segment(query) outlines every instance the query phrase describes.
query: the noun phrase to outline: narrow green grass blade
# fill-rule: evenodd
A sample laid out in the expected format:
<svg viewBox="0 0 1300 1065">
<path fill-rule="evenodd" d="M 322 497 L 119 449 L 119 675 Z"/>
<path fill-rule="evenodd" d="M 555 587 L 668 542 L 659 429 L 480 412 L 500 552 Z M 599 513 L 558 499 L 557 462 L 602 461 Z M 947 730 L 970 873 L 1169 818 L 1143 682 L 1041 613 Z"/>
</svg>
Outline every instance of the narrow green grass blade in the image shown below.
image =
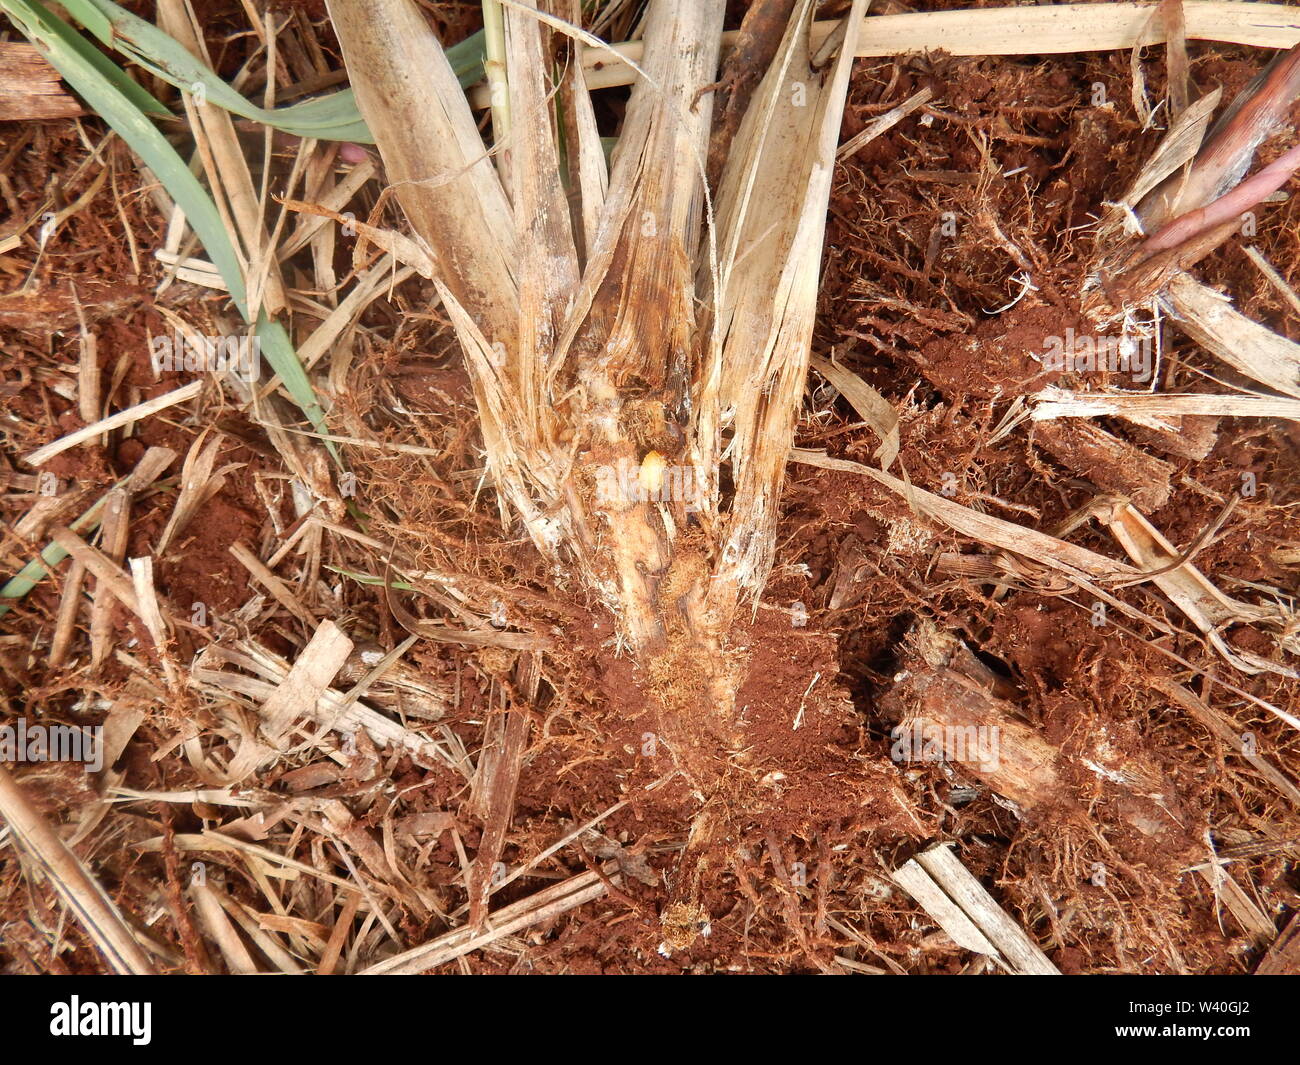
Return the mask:
<svg viewBox="0 0 1300 1065">
<path fill-rule="evenodd" d="M 53 15 L 23 19 L 15 14 L 23 6 L 32 11 L 28 0 L 0 0 L 9 15 L 43 52 L 51 64 L 148 165 L 180 207 L 226 283 L 233 303 L 248 322 L 254 320 L 248 304 L 242 269 L 234 245 L 210 196 L 152 122 L 60 33 L 52 28 Z M 291 396 L 319 433 L 327 434 L 324 413 L 283 325 L 259 315 L 256 328 L 266 357 Z M 329 453 L 338 461 L 337 448 L 327 442 Z"/>
<path fill-rule="evenodd" d="M 109 19 L 105 16 L 87 0 L 62 0 L 62 5 L 69 16 L 84 27 L 103 43 L 111 45 L 112 27 Z"/>
<path fill-rule="evenodd" d="M 446 56 L 463 89 L 479 83 L 485 76 L 484 64 L 485 52 L 485 34 L 480 30 L 454 45 L 446 49 Z"/>
<path fill-rule="evenodd" d="M 370 140 L 369 135 L 349 91 L 274 110 L 267 110 L 253 104 L 233 89 L 170 35 L 108 0 L 74 0 L 68 7 L 70 12 L 106 45 L 122 53 L 163 80 L 185 92 L 194 93 L 202 91 L 208 101 L 238 115 L 307 137 L 346 140 Z"/>
<path fill-rule="evenodd" d="M 256 330 L 261 346 L 261 351 L 293 400 L 307 417 L 318 433 L 325 437 L 322 442 L 331 456 L 341 465 L 341 458 L 333 442 L 329 439 L 324 413 L 306 371 L 298 357 L 288 333 L 280 322 L 268 318 L 263 314 L 258 319 Z"/>
<path fill-rule="evenodd" d="M 106 45 L 121 52 L 164 81 L 185 92 L 203 91 L 208 101 L 242 117 L 299 135 L 319 139 L 373 143 L 373 138 L 360 115 L 350 88 L 302 103 L 269 110 L 257 106 L 242 96 L 168 34 L 109 0 L 69 0 L 65 4 L 71 14 Z M 478 32 L 447 51 L 464 88 L 483 78 L 483 34 Z"/>
<path fill-rule="evenodd" d="M 385 583 L 382 578 L 337 567 L 326 564 L 324 568 L 354 580 L 364 585 L 382 587 Z M 407 582 L 389 579 L 388 587 L 393 589 L 414 592 L 419 590 L 413 585 Z"/>
<path fill-rule="evenodd" d="M 26 0 L 0 0 L 7 13 L 39 48 L 54 68 L 96 111 L 150 167 L 179 206 L 228 285 L 233 302 L 246 319 L 250 318 L 239 260 L 213 201 L 174 149 L 136 104 L 50 24 L 59 21 L 47 13 L 24 20 L 16 9 L 35 7 Z"/>
<path fill-rule="evenodd" d="M 57 545 L 51 544 L 42 552 L 38 558 L 30 562 L 0 589 L 0 617 L 4 616 L 11 608 L 10 600 L 18 600 L 25 596 L 56 567 L 67 557 L 67 552 Z"/>
<path fill-rule="evenodd" d="M 11 609 L 10 600 L 18 600 L 26 595 L 67 557 L 67 552 L 56 544 L 49 544 L 40 554 L 0 588 L 0 618 Z M 100 525 L 102 513 L 110 495 L 106 492 L 80 516 L 69 524 L 69 529 L 79 535 L 93 533 Z M 129 476 L 118 481 L 114 488 L 121 488 L 131 480 Z"/>
</svg>

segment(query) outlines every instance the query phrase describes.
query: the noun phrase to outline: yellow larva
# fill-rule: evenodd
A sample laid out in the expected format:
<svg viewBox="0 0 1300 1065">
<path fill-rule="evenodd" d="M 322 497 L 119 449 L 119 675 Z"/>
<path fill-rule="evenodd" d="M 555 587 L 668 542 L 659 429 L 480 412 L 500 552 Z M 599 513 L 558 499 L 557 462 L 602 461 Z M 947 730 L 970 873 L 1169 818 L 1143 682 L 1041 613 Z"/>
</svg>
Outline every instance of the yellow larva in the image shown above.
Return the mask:
<svg viewBox="0 0 1300 1065">
<path fill-rule="evenodd" d="M 639 472 L 639 483 L 647 498 L 656 498 L 664 483 L 664 474 L 667 464 L 666 460 L 663 455 L 653 450 L 646 454 L 641 464 Z"/>
</svg>

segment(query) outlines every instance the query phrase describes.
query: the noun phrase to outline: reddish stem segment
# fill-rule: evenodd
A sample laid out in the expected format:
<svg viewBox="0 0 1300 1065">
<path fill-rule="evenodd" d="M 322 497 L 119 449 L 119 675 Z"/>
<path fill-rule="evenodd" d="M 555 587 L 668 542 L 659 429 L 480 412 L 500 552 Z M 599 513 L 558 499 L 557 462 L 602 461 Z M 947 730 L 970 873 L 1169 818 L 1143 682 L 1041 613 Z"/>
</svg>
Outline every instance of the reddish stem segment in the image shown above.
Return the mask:
<svg viewBox="0 0 1300 1065">
<path fill-rule="evenodd" d="M 1144 258 L 1175 247 L 1197 235 L 1241 215 L 1279 189 L 1300 166 L 1300 145 L 1296 145 L 1266 167 L 1231 190 L 1205 206 L 1188 212 L 1171 221 L 1146 241 L 1143 247 Z"/>
</svg>

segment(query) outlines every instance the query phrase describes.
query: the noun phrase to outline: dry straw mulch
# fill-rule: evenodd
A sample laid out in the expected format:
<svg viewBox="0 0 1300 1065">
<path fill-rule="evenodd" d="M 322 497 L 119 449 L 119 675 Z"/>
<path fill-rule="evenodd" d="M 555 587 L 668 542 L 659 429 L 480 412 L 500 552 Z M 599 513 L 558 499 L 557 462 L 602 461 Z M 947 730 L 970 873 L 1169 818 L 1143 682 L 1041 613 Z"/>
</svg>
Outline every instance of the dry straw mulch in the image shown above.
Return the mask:
<svg viewBox="0 0 1300 1065">
<path fill-rule="evenodd" d="M 103 727 L 102 769 L 33 759 L 0 768 L 0 966 L 11 972 L 1293 972 L 1299 837 L 1300 359 L 1292 164 L 1297 67 L 1297 25 L 1259 29 L 1259 4 L 1063 5 L 918 13 L 880 3 L 844 36 L 857 63 L 834 58 L 843 3 L 823 4 L 809 32 L 786 31 L 792 0 L 764 0 L 748 20 L 706 3 L 678 21 L 606 2 L 586 22 L 666 93 L 628 93 L 633 69 L 596 47 L 545 37 L 515 4 L 499 7 L 512 109 L 483 84 L 443 111 L 408 103 L 368 58 L 402 52 L 417 70 L 476 27 L 477 11 L 451 4 L 278 4 L 160 4 L 159 21 L 253 99 L 287 102 L 338 84 L 347 60 L 379 149 L 276 135 L 200 103 L 165 129 L 226 197 L 254 291 L 284 314 L 327 413 L 336 459 L 267 376 L 159 370 L 157 354 L 240 333 L 221 281 L 165 190 L 112 133 L 36 78 L 24 122 L 0 124 L 0 265 L 11 280 L 0 300 L 0 474 L 4 567 L 12 575 L 53 544 L 62 561 L 0 618 L 2 725 Z M 698 472 L 702 494 L 611 505 L 591 471 L 621 466 L 643 490 Z M 997 737 L 997 749 L 954 757 L 950 736 Z M 546 137 L 552 106 L 565 113 L 563 153 Z M 796 104 L 786 77 L 801 68 L 812 94 Z M 622 141 L 608 170 L 602 135 Z"/>
</svg>

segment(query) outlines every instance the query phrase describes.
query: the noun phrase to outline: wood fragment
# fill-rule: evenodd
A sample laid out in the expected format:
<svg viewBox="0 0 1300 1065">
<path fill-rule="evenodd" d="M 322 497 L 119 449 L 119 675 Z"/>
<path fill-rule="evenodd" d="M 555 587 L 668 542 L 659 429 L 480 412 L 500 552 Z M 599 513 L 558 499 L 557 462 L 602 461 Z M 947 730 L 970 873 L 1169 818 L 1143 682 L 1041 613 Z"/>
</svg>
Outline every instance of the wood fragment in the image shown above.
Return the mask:
<svg viewBox="0 0 1300 1065">
<path fill-rule="evenodd" d="M 1300 916 L 1294 916 L 1272 945 L 1268 952 L 1255 969 L 1254 975 L 1300 975 Z"/>
<path fill-rule="evenodd" d="M 961 751 L 951 743 L 941 743 L 944 758 L 1027 811 L 1068 802 L 1068 794 L 1057 767 L 1059 752 L 1034 728 L 1015 715 L 1014 706 L 994 693 L 991 677 L 963 642 L 924 619 L 908 637 L 906 644 L 910 651 L 904 678 L 888 692 L 881 704 L 891 709 L 900 702 L 898 736 L 925 741 L 929 729 L 940 737 L 961 737 Z"/>
<path fill-rule="evenodd" d="M 1150 681 L 1153 687 L 1169 696 L 1176 703 L 1188 711 L 1215 736 L 1234 750 L 1296 807 L 1300 810 L 1300 789 L 1270 762 L 1259 754 L 1252 743 L 1249 747 L 1244 741 L 1246 731 L 1233 723 L 1227 716 L 1211 707 L 1186 687 L 1167 677 L 1153 677 Z"/>
<path fill-rule="evenodd" d="M 944 892 L 924 868 L 912 859 L 891 874 L 894 881 L 915 899 L 953 941 L 961 948 L 992 957 L 997 956 L 997 949 L 963 911 Z"/>
<path fill-rule="evenodd" d="M 353 924 L 361 903 L 361 896 L 353 894 L 345 899 L 325 947 L 320 956 L 316 970 L 316 975 L 332 975 L 336 969 L 348 936 L 353 930 Z"/>
<path fill-rule="evenodd" d="M 32 121 L 76 118 L 85 114 L 79 102 L 65 90 L 57 72 L 31 43 L 9 41 L 0 43 L 0 122 Z"/>
<path fill-rule="evenodd" d="M 241 541 L 230 546 L 229 551 L 249 572 L 259 583 L 263 585 L 282 606 L 301 621 L 310 629 L 314 630 L 317 624 L 317 619 L 284 582 L 277 576 Z"/>
<path fill-rule="evenodd" d="M 423 945 L 361 970 L 360 975 L 414 975 L 446 963 L 529 927 L 549 920 L 606 894 L 607 888 L 595 872 L 589 871 L 570 878 L 504 908 L 489 917 L 480 932 L 467 925 L 451 931 Z M 606 873 L 617 886 L 622 880 L 612 862 Z"/>
<path fill-rule="evenodd" d="M 1165 507 L 1172 493 L 1173 465 L 1148 453 L 1097 424 L 1077 421 L 1042 421 L 1036 424 L 1032 439 L 1075 474 L 1086 478 L 1103 491 L 1122 493 L 1131 498 L 1144 510 L 1155 511 Z"/>
<path fill-rule="evenodd" d="M 978 926 L 1018 973 L 1032 975 L 1059 975 L 1059 971 L 1017 923 L 1012 920 L 982 885 L 958 859 L 949 844 L 939 844 L 918 855 L 916 860 Z"/>
<path fill-rule="evenodd" d="M 154 967 L 113 902 L 75 854 L 34 806 L 6 768 L 0 764 L 0 815 L 11 827 L 17 840 L 40 864 L 75 917 L 115 971 L 120 974 L 152 975 Z"/>
<path fill-rule="evenodd" d="M 1007 914 L 953 853 L 949 844 L 940 843 L 919 854 L 893 875 L 896 882 L 911 894 L 959 945 L 999 960 L 1013 973 L 1023 975 L 1060 975 L 1059 971 L 1041 950 Z"/>
<path fill-rule="evenodd" d="M 1136 565 L 1151 575 L 1150 579 L 1187 617 L 1223 657 L 1236 668 L 1248 674 L 1270 672 L 1294 678 L 1300 676 L 1295 668 L 1257 654 L 1234 648 L 1223 638 L 1222 631 L 1232 624 L 1252 624 L 1262 631 L 1273 629 L 1281 633 L 1269 633 L 1281 652 L 1297 653 L 1294 637 L 1295 615 L 1276 602 L 1257 605 L 1231 598 L 1219 590 L 1198 568 L 1182 558 L 1178 551 L 1146 518 L 1137 507 L 1125 501 L 1116 501 L 1099 508 L 1098 516 Z"/>
<path fill-rule="evenodd" d="M 38 467 L 62 452 L 86 442 L 102 434 L 132 422 L 148 417 L 172 406 L 187 402 L 200 394 L 205 382 L 200 380 L 140 403 L 95 422 L 36 450 L 24 458 L 29 465 Z"/>
<path fill-rule="evenodd" d="M 1194 856 L 1198 845 L 1179 820 L 1182 813 L 1175 788 L 1153 761 L 1140 753 L 1115 751 L 1103 722 L 1080 710 L 1068 746 L 1061 748 L 1048 741 L 1041 730 L 1024 721 L 1012 699 L 1015 689 L 984 665 L 963 642 L 922 617 L 905 642 L 907 652 L 897 683 L 881 698 L 881 709 L 900 722 L 891 733 L 895 745 L 890 753 L 903 764 L 940 759 L 957 773 L 968 775 L 1014 803 L 1023 816 L 1052 819 L 1059 825 L 1086 820 L 1102 799 L 1109 806 L 1108 824 L 1128 826 L 1136 832 L 1116 835 L 1114 845 L 1124 854 L 1135 840 L 1137 855 L 1156 838 L 1165 853 Z M 1093 786 L 1080 788 L 1076 781 L 1092 779 Z"/>
<path fill-rule="evenodd" d="M 74 286 L 72 293 L 80 328 L 80 335 L 77 390 L 78 408 L 81 419 L 88 424 L 94 422 L 100 415 L 100 370 L 98 364 L 97 338 L 87 325 L 83 308 Z"/>
<path fill-rule="evenodd" d="M 1276 930 L 1272 922 L 1221 864 L 1216 861 L 1209 865 L 1197 867 L 1196 871 L 1213 890 L 1216 900 L 1227 908 L 1243 931 L 1258 943 L 1270 943 L 1276 936 Z"/>
<path fill-rule="evenodd" d="M 353 641 L 332 621 L 326 620 L 320 624 L 283 681 L 260 708 L 263 732 L 276 745 L 282 744 L 286 734 L 298 718 L 312 716 L 318 701 L 345 664 L 354 647 Z"/>
<path fill-rule="evenodd" d="M 156 647 L 161 654 L 166 658 L 167 636 L 167 627 L 160 608 L 154 583 L 153 560 L 150 556 L 130 559 L 130 568 L 133 586 L 139 606 L 140 616 Z"/>
<path fill-rule="evenodd" d="M 474 782 L 473 793 L 483 810 L 484 827 L 482 839 L 469 879 L 471 928 L 481 929 L 487 915 L 489 897 L 502 851 L 512 816 L 529 733 L 529 709 L 538 694 L 541 662 L 538 652 L 529 652 L 521 657 L 516 669 L 516 679 L 522 705 L 514 705 L 496 714 L 485 734 L 485 743 Z"/>
<path fill-rule="evenodd" d="M 51 668 L 57 668 L 63 665 L 67 657 L 75 631 L 76 620 L 81 604 L 82 594 L 86 573 L 85 564 L 79 561 L 74 561 L 65 580 L 49 654 L 49 661 Z"/>
<path fill-rule="evenodd" d="M 900 447 L 898 417 L 892 405 L 877 391 L 869 385 L 858 375 L 835 361 L 813 356 L 810 365 L 846 398 L 853 408 L 868 424 L 880 439 L 881 444 L 875 455 L 881 469 L 887 472 L 897 457 Z"/>
<path fill-rule="evenodd" d="M 207 884 L 206 879 L 191 880 L 189 891 L 195 905 L 195 912 L 209 940 L 214 941 L 224 959 L 229 973 L 237 975 L 256 975 L 259 970 L 247 948 L 227 916 L 213 889 Z"/>
<path fill-rule="evenodd" d="M 1008 6 L 865 16 L 856 49 L 858 58 L 924 53 L 942 41 L 944 50 L 953 56 L 1044 55 L 1121 50 L 1165 42 L 1164 30 L 1150 25 L 1155 3 L 1111 2 Z M 1185 36 L 1187 40 L 1212 40 L 1264 48 L 1289 48 L 1300 41 L 1300 20 L 1291 4 L 1202 1 L 1185 5 Z M 592 52 L 584 57 L 588 85 L 593 89 L 629 84 L 636 78 L 631 68 L 604 52 Z M 643 45 L 636 41 L 614 45 L 616 54 L 637 63 L 643 56 Z M 811 38 L 818 44 L 835 29 L 836 21 L 815 22 Z M 477 88 L 471 97 L 476 107 L 487 106 L 487 92 Z M 724 48 L 733 46 L 738 32 L 732 30 L 723 35 Z"/>
<path fill-rule="evenodd" d="M 101 545 L 106 558 L 117 567 L 125 561 L 130 529 L 131 496 L 129 487 L 115 487 L 106 494 L 101 527 Z M 106 587 L 101 589 L 101 582 L 96 579 L 91 610 L 90 636 L 92 669 L 105 660 L 112 649 L 113 628 L 112 617 L 114 598 Z"/>
<path fill-rule="evenodd" d="M 1233 309 L 1229 298 L 1184 273 L 1177 273 L 1168 284 L 1168 297 L 1178 315 L 1177 327 L 1215 356 L 1249 378 L 1293 398 L 1300 399 L 1300 345 Z"/>
<path fill-rule="evenodd" d="M 289 975 L 300 975 L 303 971 L 292 956 L 270 932 L 274 931 L 290 931 L 289 927 L 276 927 L 281 921 L 291 920 L 272 915 L 258 915 L 209 881 L 206 887 L 217 899 L 226 913 L 279 972 Z"/>
<path fill-rule="evenodd" d="M 902 103 L 869 122 L 865 128 L 845 142 L 837 150 L 837 159 L 843 160 L 852 156 L 867 144 L 882 135 L 915 110 L 931 100 L 933 96 L 933 90 L 927 86 L 914 94 Z"/>
<path fill-rule="evenodd" d="M 101 552 L 92 547 L 70 530 L 66 528 L 57 528 L 50 533 L 51 540 L 60 546 L 75 560 L 81 561 L 87 569 L 106 590 L 133 613 L 140 617 L 140 604 L 131 581 L 122 570 Z"/>
<path fill-rule="evenodd" d="M 1150 394 L 1091 392 L 1077 392 L 1051 387 L 1032 396 L 1031 418 L 1037 422 L 1063 418 L 1088 418 L 1118 415 L 1140 419 L 1143 424 L 1155 423 L 1160 428 L 1173 431 L 1179 427 L 1165 420 L 1188 416 L 1279 418 L 1300 422 L 1300 399 L 1248 394 Z"/>
</svg>

